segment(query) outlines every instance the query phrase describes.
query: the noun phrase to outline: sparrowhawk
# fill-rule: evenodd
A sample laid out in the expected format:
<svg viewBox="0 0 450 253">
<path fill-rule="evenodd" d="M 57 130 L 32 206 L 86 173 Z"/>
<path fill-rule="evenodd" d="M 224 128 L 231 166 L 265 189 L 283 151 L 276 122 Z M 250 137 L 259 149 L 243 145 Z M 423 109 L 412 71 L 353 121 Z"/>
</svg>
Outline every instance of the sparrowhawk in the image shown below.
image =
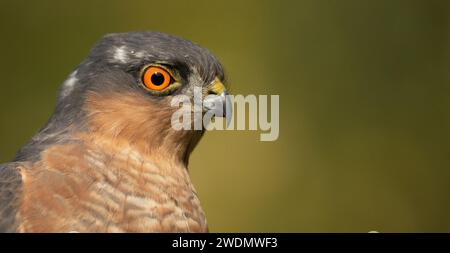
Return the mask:
<svg viewBox="0 0 450 253">
<path fill-rule="evenodd" d="M 209 51 L 193 43 L 177 37 L 157 32 L 133 32 L 106 35 L 95 45 L 87 57 L 68 77 L 61 86 L 55 111 L 45 126 L 25 145 L 20 149 L 12 162 L 0 165 L 0 231 L 8 232 L 208 232 L 205 216 L 187 170 L 189 156 L 203 134 L 202 130 L 176 130 L 171 127 L 171 116 L 176 109 L 171 104 L 171 99 L 177 95 L 193 96 L 193 89 L 199 86 L 204 94 L 217 94 L 222 99 L 225 92 L 224 72 L 220 63 Z"/>
</svg>

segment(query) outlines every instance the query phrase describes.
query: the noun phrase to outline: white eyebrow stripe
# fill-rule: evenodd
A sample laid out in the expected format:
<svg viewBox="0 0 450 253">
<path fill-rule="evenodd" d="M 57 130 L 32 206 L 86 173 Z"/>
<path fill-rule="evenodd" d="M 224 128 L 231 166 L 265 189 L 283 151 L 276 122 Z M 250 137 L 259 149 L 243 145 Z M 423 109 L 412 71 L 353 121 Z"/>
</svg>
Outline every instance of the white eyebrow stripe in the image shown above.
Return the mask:
<svg viewBox="0 0 450 253">
<path fill-rule="evenodd" d="M 127 53 L 126 46 L 120 46 L 115 49 L 114 54 L 113 56 L 114 60 L 118 61 L 122 63 L 126 63 L 128 59 L 128 55 Z"/>
<path fill-rule="evenodd" d="M 145 52 L 141 51 L 138 52 L 134 55 L 138 58 L 141 58 L 145 56 Z"/>
</svg>

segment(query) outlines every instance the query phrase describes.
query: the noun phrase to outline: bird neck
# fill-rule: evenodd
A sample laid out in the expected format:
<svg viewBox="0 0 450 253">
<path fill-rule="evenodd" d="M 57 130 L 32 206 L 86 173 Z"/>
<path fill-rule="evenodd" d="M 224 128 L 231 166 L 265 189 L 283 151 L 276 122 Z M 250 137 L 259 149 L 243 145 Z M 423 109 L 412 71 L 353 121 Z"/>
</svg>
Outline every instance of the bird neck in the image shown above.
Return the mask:
<svg viewBox="0 0 450 253">
<path fill-rule="evenodd" d="M 138 93 L 120 94 L 106 94 L 90 93 L 86 96 L 86 100 L 84 105 L 86 129 L 81 135 L 84 141 L 101 145 L 109 145 L 134 150 L 142 156 L 150 159 L 153 161 L 162 161 L 181 166 L 187 167 L 189 155 L 203 134 L 199 131 L 183 130 L 176 130 L 171 127 L 171 117 L 176 108 L 170 107 L 170 102 L 165 99 L 154 101 L 149 100 L 148 97 Z"/>
</svg>

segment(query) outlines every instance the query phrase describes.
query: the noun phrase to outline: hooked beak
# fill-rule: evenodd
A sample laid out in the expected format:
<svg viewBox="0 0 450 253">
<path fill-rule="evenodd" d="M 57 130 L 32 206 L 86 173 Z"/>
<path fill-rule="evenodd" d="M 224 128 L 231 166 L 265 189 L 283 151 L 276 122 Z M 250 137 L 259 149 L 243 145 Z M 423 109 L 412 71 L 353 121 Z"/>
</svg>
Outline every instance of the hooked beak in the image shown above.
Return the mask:
<svg viewBox="0 0 450 253">
<path fill-rule="evenodd" d="M 216 78 L 209 87 L 208 90 L 209 95 L 203 100 L 203 111 L 212 111 L 216 114 L 214 116 L 225 117 L 228 127 L 230 123 L 232 116 L 232 107 L 231 100 L 229 96 L 223 83 L 217 78 Z"/>
</svg>

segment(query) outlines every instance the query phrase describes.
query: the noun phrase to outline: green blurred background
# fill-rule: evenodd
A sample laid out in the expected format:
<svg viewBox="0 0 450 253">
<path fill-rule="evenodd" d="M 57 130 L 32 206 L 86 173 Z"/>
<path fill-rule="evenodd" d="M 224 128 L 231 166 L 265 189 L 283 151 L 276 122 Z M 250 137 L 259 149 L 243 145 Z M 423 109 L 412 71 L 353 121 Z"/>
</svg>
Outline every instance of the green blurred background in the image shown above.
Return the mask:
<svg viewBox="0 0 450 253">
<path fill-rule="evenodd" d="M 258 131 L 217 131 L 208 133 L 193 154 L 190 170 L 213 232 L 366 232 L 373 230 L 384 232 L 410 231 L 431 232 L 450 231 L 450 1 L 384 0 L 362 1 L 356 0 L 258 1 L 10 1 L 0 0 L 0 71 L 1 75 L 0 96 L 0 162 L 8 162 L 14 154 L 45 122 L 53 110 L 58 86 L 85 56 L 96 40 L 106 33 L 141 30 L 158 30 L 187 38 L 207 47 L 219 57 L 225 67 L 233 94 L 280 94 L 280 139 L 275 142 L 260 142 Z M 216 156 L 224 158 L 217 164 Z"/>
</svg>

